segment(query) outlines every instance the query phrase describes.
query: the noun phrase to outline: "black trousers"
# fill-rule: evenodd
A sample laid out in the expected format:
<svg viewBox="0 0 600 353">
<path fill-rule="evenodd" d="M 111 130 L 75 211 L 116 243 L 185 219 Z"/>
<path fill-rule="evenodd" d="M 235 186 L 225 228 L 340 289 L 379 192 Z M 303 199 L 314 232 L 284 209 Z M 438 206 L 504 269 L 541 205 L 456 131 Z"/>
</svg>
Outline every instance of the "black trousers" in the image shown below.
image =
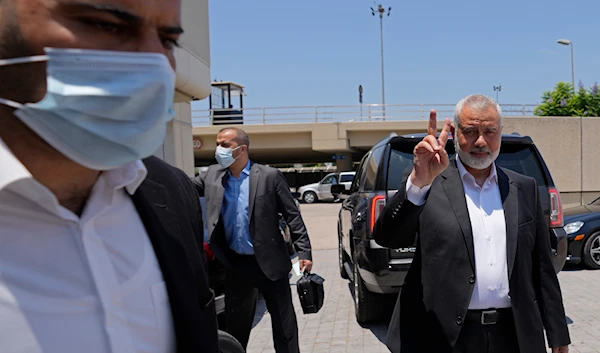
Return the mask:
<svg viewBox="0 0 600 353">
<path fill-rule="evenodd" d="M 466 319 L 461 330 L 457 343 L 452 353 L 520 353 L 519 349 L 513 315 L 509 309 L 505 314 L 501 316 L 497 323 L 488 325 L 483 325 L 480 321 Z"/>
<path fill-rule="evenodd" d="M 287 276 L 277 281 L 272 281 L 266 277 L 260 268 L 254 256 L 246 256 L 234 254 L 230 257 L 232 266 L 227 272 L 225 288 L 225 304 L 226 330 L 240 342 L 245 349 L 247 346 L 255 313 L 258 290 L 262 294 L 271 317 L 274 346 L 276 353 L 298 353 L 299 349 L 297 320 L 292 302 L 292 294 Z"/>
</svg>

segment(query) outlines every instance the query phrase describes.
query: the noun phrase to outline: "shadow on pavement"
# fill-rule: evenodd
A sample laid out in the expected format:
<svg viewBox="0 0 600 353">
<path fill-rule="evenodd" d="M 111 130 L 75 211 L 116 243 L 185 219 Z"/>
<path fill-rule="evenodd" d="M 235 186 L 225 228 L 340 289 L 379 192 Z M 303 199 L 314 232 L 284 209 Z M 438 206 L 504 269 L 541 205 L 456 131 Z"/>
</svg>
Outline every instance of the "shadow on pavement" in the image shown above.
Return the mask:
<svg viewBox="0 0 600 353">
<path fill-rule="evenodd" d="M 366 324 L 360 324 L 361 328 L 369 329 L 373 334 L 381 343 L 385 344 L 387 339 L 387 333 L 391 317 L 397 297 L 397 295 L 387 295 L 383 298 L 386 302 L 386 305 L 389 309 L 389 311 L 381 320 L 374 322 Z M 352 282 L 349 282 L 348 285 L 349 292 L 354 300 L 354 295 Z"/>
<path fill-rule="evenodd" d="M 561 271 L 570 272 L 574 271 L 578 271 L 587 270 L 582 265 L 576 264 L 572 264 L 566 263 Z"/>
</svg>

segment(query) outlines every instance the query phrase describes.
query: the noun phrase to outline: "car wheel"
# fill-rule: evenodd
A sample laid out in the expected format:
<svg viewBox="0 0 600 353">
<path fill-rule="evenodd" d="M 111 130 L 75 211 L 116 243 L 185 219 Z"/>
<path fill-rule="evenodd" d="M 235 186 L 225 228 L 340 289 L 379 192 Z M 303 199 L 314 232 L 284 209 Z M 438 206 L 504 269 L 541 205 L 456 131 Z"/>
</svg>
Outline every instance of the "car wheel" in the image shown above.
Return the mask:
<svg viewBox="0 0 600 353">
<path fill-rule="evenodd" d="M 369 292 L 360 276 L 357 262 L 355 262 L 353 266 L 353 285 L 355 308 L 355 313 L 358 324 L 366 324 L 377 320 L 381 318 L 385 307 L 385 302 L 382 294 Z"/>
<path fill-rule="evenodd" d="M 591 269 L 600 269 L 600 232 L 596 232 L 591 235 L 584 244 L 582 260 L 587 267 Z"/>
<path fill-rule="evenodd" d="M 311 191 L 308 191 L 304 193 L 303 197 L 303 201 L 308 204 L 310 204 L 316 202 L 318 199 L 316 193 L 315 193 Z"/>
<path fill-rule="evenodd" d="M 246 351 L 241 344 L 233 336 L 226 332 L 218 330 L 218 337 L 219 353 L 243 353 Z"/>
</svg>

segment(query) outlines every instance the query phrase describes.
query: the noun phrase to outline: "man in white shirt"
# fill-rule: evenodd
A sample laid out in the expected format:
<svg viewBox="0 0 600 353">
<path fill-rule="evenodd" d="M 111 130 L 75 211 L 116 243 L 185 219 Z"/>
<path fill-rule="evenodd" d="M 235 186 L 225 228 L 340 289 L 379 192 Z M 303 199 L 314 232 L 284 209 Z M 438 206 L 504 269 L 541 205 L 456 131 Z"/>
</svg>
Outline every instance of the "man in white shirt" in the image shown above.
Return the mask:
<svg viewBox="0 0 600 353">
<path fill-rule="evenodd" d="M 162 143 L 167 122 L 172 119 L 175 66 L 174 51 L 180 32 L 180 0 L 0 0 L 0 182 L 0 352 L 33 353 L 65 353 L 218 352 L 214 296 L 208 285 L 202 241 L 203 228 L 197 194 L 188 177 L 181 171 L 151 156 Z"/>
<path fill-rule="evenodd" d="M 548 230 L 535 179 L 496 166 L 494 162 L 500 153 L 502 118 L 500 107 L 491 98 L 481 95 L 473 95 L 464 98 L 456 105 L 454 127 L 448 118 L 443 129 L 437 138 L 436 112 L 432 110 L 427 136 L 414 148 L 414 167 L 403 186 L 385 207 L 374 228 L 374 236 L 379 245 L 395 248 L 417 245 L 417 251 L 398 300 L 388 335 L 388 346 L 393 352 L 464 353 L 497 353 L 504 352 L 545 353 L 544 328 L 553 353 L 567 353 L 570 340 L 559 285 L 552 262 Z M 450 160 L 444 147 L 452 131 L 457 157 Z"/>
</svg>

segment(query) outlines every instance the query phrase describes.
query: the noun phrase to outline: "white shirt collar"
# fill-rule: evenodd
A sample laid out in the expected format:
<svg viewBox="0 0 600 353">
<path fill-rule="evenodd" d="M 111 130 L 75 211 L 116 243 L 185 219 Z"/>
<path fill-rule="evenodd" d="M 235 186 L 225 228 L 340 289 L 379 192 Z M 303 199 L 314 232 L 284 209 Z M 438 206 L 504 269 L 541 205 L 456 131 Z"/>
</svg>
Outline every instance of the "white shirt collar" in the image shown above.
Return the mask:
<svg viewBox="0 0 600 353">
<path fill-rule="evenodd" d="M 133 195 L 145 179 L 148 173 L 146 168 L 141 159 L 119 167 L 115 169 L 103 172 L 102 176 L 110 186 L 116 189 L 125 188 L 128 193 Z M 0 138 L 0 190 L 1 190 L 21 180 L 30 179 L 34 179 L 32 175 L 27 169 L 14 155 L 5 143 Z"/>
<path fill-rule="evenodd" d="M 129 163 L 115 169 L 103 172 L 103 175 L 108 185 L 117 189 L 125 188 L 130 195 L 133 195 L 146 178 L 148 172 L 145 166 L 141 160 L 136 160 L 136 161 Z"/>
<path fill-rule="evenodd" d="M 0 138 L 0 191 L 8 186 L 21 180 L 29 179 L 33 179 L 32 175 L 27 169 L 14 155 L 5 143 Z"/>
<path fill-rule="evenodd" d="M 463 164 L 460 160 L 458 153 L 457 152 L 456 157 L 457 167 L 462 180 L 466 179 L 465 178 L 465 177 L 474 182 L 475 178 L 468 172 Z M 493 182 L 497 183 L 497 172 L 495 162 L 493 162 L 491 167 L 491 171 L 490 174 L 486 180 L 486 184 Z"/>
</svg>

